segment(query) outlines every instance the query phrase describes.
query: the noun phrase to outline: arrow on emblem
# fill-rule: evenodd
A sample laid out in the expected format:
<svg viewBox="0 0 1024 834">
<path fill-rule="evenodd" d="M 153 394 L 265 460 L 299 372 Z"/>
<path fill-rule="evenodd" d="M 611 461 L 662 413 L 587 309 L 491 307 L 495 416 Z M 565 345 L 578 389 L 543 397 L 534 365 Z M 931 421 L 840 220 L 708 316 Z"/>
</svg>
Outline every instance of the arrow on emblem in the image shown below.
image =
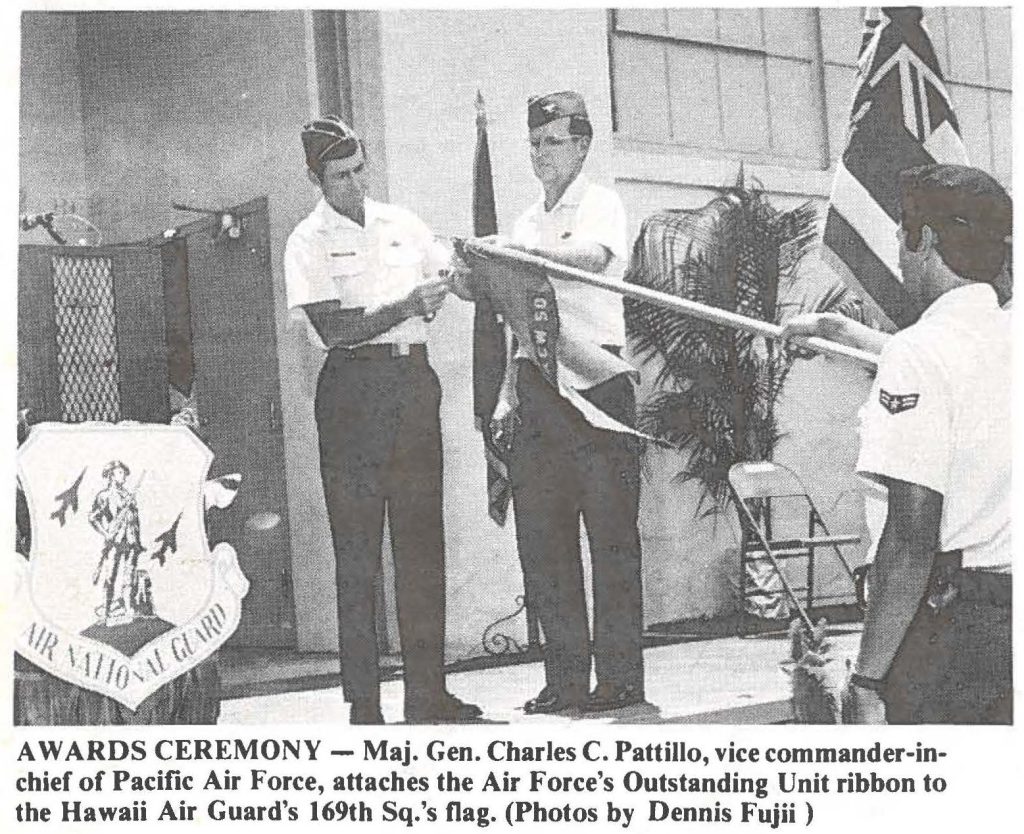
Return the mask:
<svg viewBox="0 0 1024 834">
<path fill-rule="evenodd" d="M 61 527 L 65 526 L 66 516 L 69 508 L 73 514 L 78 511 L 79 499 L 78 492 L 87 468 L 83 468 L 82 472 L 75 481 L 69 488 L 55 496 L 55 500 L 59 505 L 49 518 L 58 520 Z"/>
<path fill-rule="evenodd" d="M 179 513 L 175 521 L 169 529 L 156 538 L 156 542 L 161 546 L 152 554 L 152 558 L 158 561 L 161 567 L 165 566 L 167 554 L 172 554 L 177 552 L 177 529 L 183 513 Z"/>
</svg>

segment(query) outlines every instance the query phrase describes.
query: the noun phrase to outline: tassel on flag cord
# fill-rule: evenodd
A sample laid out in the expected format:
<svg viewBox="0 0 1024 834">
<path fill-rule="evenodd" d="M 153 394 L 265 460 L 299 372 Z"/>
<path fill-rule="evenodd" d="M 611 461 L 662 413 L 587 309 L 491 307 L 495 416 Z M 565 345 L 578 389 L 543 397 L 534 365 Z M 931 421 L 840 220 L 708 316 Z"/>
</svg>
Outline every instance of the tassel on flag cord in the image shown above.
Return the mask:
<svg viewBox="0 0 1024 834">
<path fill-rule="evenodd" d="M 843 281 L 862 295 L 867 310 L 881 327 L 892 331 L 912 323 L 900 276 L 898 259 L 899 197 L 899 173 L 911 167 L 933 163 L 967 164 L 967 155 L 934 49 L 923 24 L 922 10 L 918 7 L 871 9 L 867 11 L 846 145 L 836 169 L 823 239 L 822 255 Z"/>
<path fill-rule="evenodd" d="M 473 399 L 476 422 L 483 434 L 487 471 L 488 507 L 490 516 L 500 526 L 504 526 L 511 497 L 506 449 L 495 441 L 491 431 L 490 422 L 505 369 L 505 333 L 489 301 L 481 299 L 475 305 L 473 333 Z M 487 120 L 482 93 L 478 90 L 476 100 L 477 143 L 474 158 L 472 207 L 474 236 L 481 237 L 496 234 L 498 230 L 487 127 Z"/>
</svg>

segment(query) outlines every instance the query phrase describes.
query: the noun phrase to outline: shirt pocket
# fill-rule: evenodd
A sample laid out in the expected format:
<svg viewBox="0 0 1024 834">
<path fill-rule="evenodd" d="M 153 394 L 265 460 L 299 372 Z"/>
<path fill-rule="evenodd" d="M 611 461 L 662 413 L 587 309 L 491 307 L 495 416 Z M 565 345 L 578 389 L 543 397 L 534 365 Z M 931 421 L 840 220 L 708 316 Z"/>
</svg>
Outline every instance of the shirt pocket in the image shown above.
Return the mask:
<svg viewBox="0 0 1024 834">
<path fill-rule="evenodd" d="M 382 267 L 381 290 L 387 298 L 397 298 L 409 292 L 422 281 L 423 253 L 419 248 L 405 241 L 382 241 L 380 252 L 380 259 Z"/>
<path fill-rule="evenodd" d="M 381 261 L 388 269 L 419 269 L 423 260 L 423 254 L 418 247 L 399 241 L 391 241 L 383 244 L 381 252 Z"/>
<path fill-rule="evenodd" d="M 574 213 L 565 207 L 559 207 L 550 214 L 545 220 L 540 238 L 542 244 L 553 248 L 570 247 L 575 245 L 575 221 Z"/>
<path fill-rule="evenodd" d="M 328 273 L 336 280 L 350 279 L 365 274 L 367 267 L 367 259 L 365 250 L 359 247 L 336 246 L 328 248 L 326 257 Z"/>
</svg>

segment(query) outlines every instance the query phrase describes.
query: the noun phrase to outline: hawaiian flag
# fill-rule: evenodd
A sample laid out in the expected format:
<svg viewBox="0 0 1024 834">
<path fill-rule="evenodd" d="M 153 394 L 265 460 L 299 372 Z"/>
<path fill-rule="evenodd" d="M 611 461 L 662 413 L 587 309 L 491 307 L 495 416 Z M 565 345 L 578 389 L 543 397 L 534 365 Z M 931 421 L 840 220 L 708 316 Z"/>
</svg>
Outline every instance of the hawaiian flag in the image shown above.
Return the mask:
<svg viewBox="0 0 1024 834">
<path fill-rule="evenodd" d="M 899 329 L 912 323 L 898 263 L 899 195 L 899 173 L 905 169 L 936 162 L 967 164 L 967 155 L 932 45 L 923 25 L 921 8 L 915 7 L 868 9 L 858 65 L 858 73 L 845 150 L 837 166 L 823 239 L 822 255 L 846 283 L 860 292 L 870 315 L 885 329 Z"/>
<path fill-rule="evenodd" d="M 505 369 L 505 336 L 503 327 L 497 319 L 494 308 L 489 300 L 481 298 L 475 304 L 473 335 L 473 389 L 474 415 L 483 435 L 486 460 L 489 514 L 497 524 L 504 525 L 511 496 L 506 448 L 495 442 L 490 429 L 490 422 Z M 477 140 L 474 160 L 472 205 L 474 236 L 483 237 L 497 233 L 497 221 L 487 126 L 487 119 L 482 95 L 478 90 L 476 99 L 477 119 Z"/>
</svg>

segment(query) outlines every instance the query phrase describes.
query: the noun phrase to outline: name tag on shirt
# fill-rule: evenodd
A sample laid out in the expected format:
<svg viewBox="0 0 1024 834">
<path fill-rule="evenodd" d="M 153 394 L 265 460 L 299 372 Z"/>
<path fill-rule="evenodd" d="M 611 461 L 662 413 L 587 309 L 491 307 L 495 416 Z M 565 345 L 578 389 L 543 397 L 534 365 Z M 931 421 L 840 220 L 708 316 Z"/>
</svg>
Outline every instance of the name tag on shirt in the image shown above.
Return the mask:
<svg viewBox="0 0 1024 834">
<path fill-rule="evenodd" d="M 366 260 L 365 253 L 357 250 L 328 250 L 328 268 L 332 276 L 343 277 L 349 277 L 363 273 L 366 268 Z"/>
</svg>

